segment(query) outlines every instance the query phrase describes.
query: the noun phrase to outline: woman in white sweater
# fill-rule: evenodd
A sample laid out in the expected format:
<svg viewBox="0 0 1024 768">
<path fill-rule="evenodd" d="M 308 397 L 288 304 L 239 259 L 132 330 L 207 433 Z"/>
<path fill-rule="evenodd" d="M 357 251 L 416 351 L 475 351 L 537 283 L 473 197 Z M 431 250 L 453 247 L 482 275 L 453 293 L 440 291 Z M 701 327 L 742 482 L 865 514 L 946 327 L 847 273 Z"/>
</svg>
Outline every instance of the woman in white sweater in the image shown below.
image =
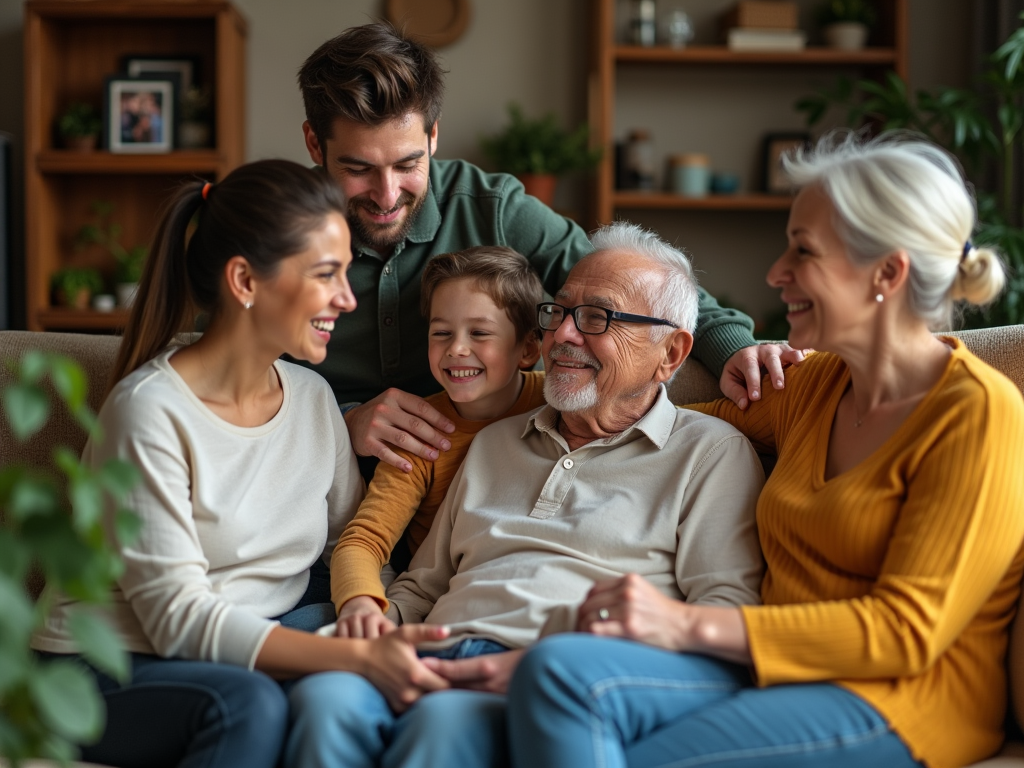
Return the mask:
<svg viewBox="0 0 1024 768">
<path fill-rule="evenodd" d="M 175 196 L 162 218 L 118 356 L 111 390 L 98 417 L 106 439 L 87 443 L 82 460 L 95 468 L 114 455 L 135 463 L 143 477 L 126 502 L 144 520 L 139 540 L 120 549 L 125 566 L 109 614 L 132 659 L 132 680 L 124 687 L 95 672 L 107 705 L 107 726 L 101 741 L 84 749 L 84 759 L 111 765 L 275 766 L 287 727 L 287 696 L 276 680 L 324 670 L 356 671 L 368 677 L 399 711 L 427 691 L 448 686 L 417 660 L 414 643 L 443 636 L 442 628 L 411 625 L 376 641 L 322 637 L 306 631 L 335 619 L 324 562 L 362 498 L 363 489 L 346 427 L 330 388 L 316 372 L 280 360 L 281 355 L 321 362 L 336 319 L 356 306 L 345 274 L 352 257 L 343 197 L 328 177 L 287 161 L 264 161 L 241 167 L 215 185 L 192 182 Z M 59 600 L 32 644 L 42 655 L 78 653 L 67 623 L 76 601 Z M 204 335 L 190 346 L 170 346 L 176 333 L 192 325 L 196 308 L 209 317 Z"/>
</svg>

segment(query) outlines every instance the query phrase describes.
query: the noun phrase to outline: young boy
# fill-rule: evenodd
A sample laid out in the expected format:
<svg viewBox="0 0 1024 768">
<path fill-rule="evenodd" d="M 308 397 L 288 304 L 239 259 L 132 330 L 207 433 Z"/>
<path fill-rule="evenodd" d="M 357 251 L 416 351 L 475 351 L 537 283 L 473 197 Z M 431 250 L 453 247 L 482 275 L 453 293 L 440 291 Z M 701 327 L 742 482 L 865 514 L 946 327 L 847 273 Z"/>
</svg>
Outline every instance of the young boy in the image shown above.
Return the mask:
<svg viewBox="0 0 1024 768">
<path fill-rule="evenodd" d="M 498 419 L 530 411 L 543 405 L 543 373 L 529 371 L 540 357 L 540 343 L 536 323 L 536 305 L 543 300 L 543 285 L 525 257 L 505 246 L 481 246 L 439 256 L 428 263 L 422 276 L 421 308 L 429 323 L 429 364 L 432 375 L 446 390 L 426 399 L 457 426 L 448 437 L 452 447 L 432 462 L 404 453 L 413 468 L 408 474 L 381 462 L 354 519 L 348 524 L 333 553 L 331 564 L 331 593 L 339 615 L 337 634 L 344 636 L 375 638 L 394 626 L 383 614 L 389 604 L 379 575 L 403 533 L 408 529 L 408 545 L 413 554 L 425 538 L 435 515 L 476 433 Z"/>
</svg>

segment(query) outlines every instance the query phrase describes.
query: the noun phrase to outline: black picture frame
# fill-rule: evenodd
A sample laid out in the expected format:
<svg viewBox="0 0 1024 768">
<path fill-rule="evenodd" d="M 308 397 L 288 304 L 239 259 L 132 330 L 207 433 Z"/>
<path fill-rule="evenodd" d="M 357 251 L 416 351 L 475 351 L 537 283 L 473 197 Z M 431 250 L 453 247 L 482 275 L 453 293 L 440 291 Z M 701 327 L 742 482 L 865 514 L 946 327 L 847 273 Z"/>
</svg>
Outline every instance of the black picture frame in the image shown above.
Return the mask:
<svg viewBox="0 0 1024 768">
<path fill-rule="evenodd" d="M 788 195 L 793 193 L 793 188 L 782 169 L 781 158 L 787 152 L 801 148 L 809 147 L 811 139 L 809 132 L 779 132 L 767 134 L 763 140 L 762 163 L 762 190 L 770 194 Z"/>
<path fill-rule="evenodd" d="M 179 96 L 191 87 L 200 85 L 202 81 L 201 74 L 201 58 L 194 56 L 172 55 L 159 56 L 155 55 L 132 54 L 121 57 L 121 71 L 130 77 L 142 79 L 161 78 L 168 75 L 177 74 L 179 78 Z"/>
<path fill-rule="evenodd" d="M 131 78 L 124 75 L 109 76 L 105 79 L 104 130 L 104 144 L 111 153 L 167 153 L 175 149 L 177 120 L 180 86 L 180 79 L 176 73 L 169 73 L 161 77 Z"/>
</svg>

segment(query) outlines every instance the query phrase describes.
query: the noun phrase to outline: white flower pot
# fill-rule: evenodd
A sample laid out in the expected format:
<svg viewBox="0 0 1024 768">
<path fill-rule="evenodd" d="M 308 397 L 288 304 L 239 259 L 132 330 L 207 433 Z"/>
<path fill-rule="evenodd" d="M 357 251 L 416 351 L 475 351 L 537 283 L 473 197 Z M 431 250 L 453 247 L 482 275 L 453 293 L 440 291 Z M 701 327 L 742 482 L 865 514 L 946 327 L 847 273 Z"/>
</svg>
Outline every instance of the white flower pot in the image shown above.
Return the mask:
<svg viewBox="0 0 1024 768">
<path fill-rule="evenodd" d="M 865 24 L 858 22 L 837 22 L 824 27 L 824 37 L 829 47 L 841 50 L 860 50 L 864 48 L 868 38 L 868 29 Z"/>
</svg>

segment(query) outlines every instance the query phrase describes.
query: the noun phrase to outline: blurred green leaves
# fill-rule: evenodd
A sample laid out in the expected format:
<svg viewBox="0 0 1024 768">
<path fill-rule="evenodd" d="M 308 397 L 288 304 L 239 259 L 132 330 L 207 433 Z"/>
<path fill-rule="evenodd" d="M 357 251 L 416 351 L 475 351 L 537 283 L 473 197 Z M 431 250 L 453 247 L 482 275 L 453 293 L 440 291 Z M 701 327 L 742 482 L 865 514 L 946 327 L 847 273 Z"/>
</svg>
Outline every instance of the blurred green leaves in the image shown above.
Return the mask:
<svg viewBox="0 0 1024 768">
<path fill-rule="evenodd" d="M 48 471 L 20 464 L 0 467 L 0 754 L 15 762 L 37 756 L 66 761 L 77 755 L 77 744 L 90 742 L 100 735 L 106 715 L 92 676 L 76 658 L 40 663 L 29 649 L 29 639 L 60 595 L 81 600 L 68 625 L 85 661 L 116 680 L 128 679 L 129 657 L 101 613 L 112 586 L 123 567 L 117 553 L 117 543 L 131 543 L 141 526 L 137 515 L 123 508 L 123 500 L 139 479 L 136 468 L 115 458 L 96 470 L 81 465 L 75 452 L 65 447 L 55 448 Z M 95 416 L 86 403 L 87 381 L 83 371 L 71 358 L 31 351 L 12 367 L 16 379 L 0 395 L 4 418 L 17 442 L 26 442 L 44 430 L 52 412 L 51 393 L 95 442 L 102 439 Z M 35 603 L 25 585 L 33 572 L 43 577 L 46 587 Z"/>
<path fill-rule="evenodd" d="M 593 168 L 601 159 L 601 150 L 589 148 L 589 130 L 585 123 L 569 134 L 557 124 L 554 114 L 548 114 L 539 119 L 527 119 L 517 104 L 508 104 L 510 123 L 502 133 L 482 139 L 480 143 L 484 153 L 498 171 L 513 174 L 546 174 L 559 175 L 572 171 Z"/>
</svg>

